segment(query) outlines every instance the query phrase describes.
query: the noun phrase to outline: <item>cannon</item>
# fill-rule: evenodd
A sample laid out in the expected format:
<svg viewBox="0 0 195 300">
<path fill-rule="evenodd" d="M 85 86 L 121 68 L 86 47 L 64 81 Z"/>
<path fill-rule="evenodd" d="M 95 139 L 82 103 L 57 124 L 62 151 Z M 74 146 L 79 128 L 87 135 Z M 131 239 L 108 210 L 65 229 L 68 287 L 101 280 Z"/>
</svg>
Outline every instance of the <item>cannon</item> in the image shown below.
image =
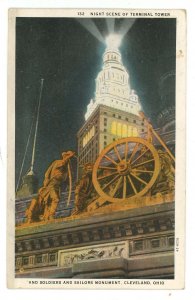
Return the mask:
<svg viewBox="0 0 195 300">
<path fill-rule="evenodd" d="M 175 158 L 165 143 L 153 128 L 149 121 L 147 121 L 148 130 L 146 138 L 138 137 L 130 137 L 122 138 L 112 143 L 102 150 L 93 167 L 92 174 L 92 180 L 93 186 L 96 192 L 96 196 L 91 199 L 86 199 L 85 211 L 91 211 L 108 204 L 117 204 L 130 203 L 135 200 L 147 195 L 151 196 L 161 192 L 168 193 L 174 190 L 174 168 Z M 154 137 L 158 141 L 160 146 L 156 147 L 153 142 Z"/>
</svg>

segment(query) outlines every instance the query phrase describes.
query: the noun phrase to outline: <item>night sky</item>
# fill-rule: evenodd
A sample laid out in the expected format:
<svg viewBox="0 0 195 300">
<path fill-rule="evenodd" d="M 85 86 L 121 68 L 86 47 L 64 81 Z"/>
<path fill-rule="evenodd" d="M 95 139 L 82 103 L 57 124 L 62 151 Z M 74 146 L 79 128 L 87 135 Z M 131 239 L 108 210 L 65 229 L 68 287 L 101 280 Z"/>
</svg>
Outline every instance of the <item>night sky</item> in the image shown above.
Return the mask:
<svg viewBox="0 0 195 300">
<path fill-rule="evenodd" d="M 78 22 L 71 18 L 17 18 L 16 25 L 16 183 L 18 179 L 28 137 L 39 95 L 41 77 L 44 78 L 44 83 L 42 96 L 35 162 L 35 170 L 41 184 L 46 169 L 53 160 L 60 158 L 61 152 L 71 149 L 77 150 L 77 142 L 76 133 L 83 124 L 87 105 L 95 93 L 95 79 L 102 66 L 102 55 L 105 49 L 105 45 L 99 41 Z M 171 70 L 175 70 L 175 52 L 176 24 L 175 19 L 137 19 L 131 29 L 124 37 L 120 48 L 123 62 L 130 75 L 131 85 L 136 91 L 140 98 L 142 106 L 146 114 L 154 123 L 157 113 L 171 104 L 163 102 L 159 94 L 159 79 L 165 73 Z M 108 35 L 105 19 L 93 19 L 104 38 Z M 30 167 L 32 147 L 32 138 L 31 138 L 23 171 L 23 176 Z M 117 19 L 115 25 L 116 32 L 120 26 L 122 19 Z"/>
</svg>

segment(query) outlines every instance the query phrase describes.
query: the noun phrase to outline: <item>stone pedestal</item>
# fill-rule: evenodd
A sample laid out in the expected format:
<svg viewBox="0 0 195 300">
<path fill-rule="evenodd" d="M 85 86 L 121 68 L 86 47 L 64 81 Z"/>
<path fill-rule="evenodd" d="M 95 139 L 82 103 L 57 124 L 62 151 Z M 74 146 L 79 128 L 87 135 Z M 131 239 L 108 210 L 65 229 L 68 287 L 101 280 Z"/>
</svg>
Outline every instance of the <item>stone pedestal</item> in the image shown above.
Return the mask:
<svg viewBox="0 0 195 300">
<path fill-rule="evenodd" d="M 174 202 L 170 202 L 156 205 L 128 210 L 97 215 L 66 220 L 66 219 L 52 221 L 46 224 L 33 224 L 28 227 L 18 227 L 16 230 L 16 277 L 31 278 L 142 278 L 174 278 Z"/>
</svg>

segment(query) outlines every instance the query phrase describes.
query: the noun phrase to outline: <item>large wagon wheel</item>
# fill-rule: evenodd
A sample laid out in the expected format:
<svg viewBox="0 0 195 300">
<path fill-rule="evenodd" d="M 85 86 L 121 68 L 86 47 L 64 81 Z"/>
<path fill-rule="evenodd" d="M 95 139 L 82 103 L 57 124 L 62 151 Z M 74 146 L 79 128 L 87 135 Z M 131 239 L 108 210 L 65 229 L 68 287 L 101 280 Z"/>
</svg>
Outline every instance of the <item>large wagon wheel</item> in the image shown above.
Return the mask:
<svg viewBox="0 0 195 300">
<path fill-rule="evenodd" d="M 160 162 L 158 153 L 152 144 L 142 138 L 134 137 L 130 137 L 128 138 L 124 138 L 114 142 L 105 148 L 100 154 L 94 165 L 92 179 L 93 177 L 93 183 L 96 190 L 100 197 L 105 201 L 116 202 L 120 200 L 132 200 L 147 193 L 157 179 L 160 169 Z"/>
</svg>

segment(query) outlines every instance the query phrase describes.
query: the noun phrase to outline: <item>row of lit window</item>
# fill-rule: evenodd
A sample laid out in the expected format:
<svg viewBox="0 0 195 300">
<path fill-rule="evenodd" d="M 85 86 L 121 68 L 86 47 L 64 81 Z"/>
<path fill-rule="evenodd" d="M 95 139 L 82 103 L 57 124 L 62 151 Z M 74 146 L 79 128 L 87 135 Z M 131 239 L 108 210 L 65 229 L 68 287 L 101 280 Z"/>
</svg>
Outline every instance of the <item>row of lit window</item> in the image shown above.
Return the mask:
<svg viewBox="0 0 195 300">
<path fill-rule="evenodd" d="M 123 106 L 123 102 L 120 102 L 112 99 L 111 102 L 113 102 L 118 105 L 119 103 L 122 107 Z M 129 108 L 130 106 L 129 104 L 126 104 L 126 107 Z M 105 101 L 106 103 L 105 99 L 100 100 L 103 102 Z M 132 106 L 131 104 L 131 108 L 133 108 L 133 105 Z"/>
<path fill-rule="evenodd" d="M 136 127 L 129 125 L 120 123 L 120 122 L 113 121 L 111 125 L 111 133 L 114 135 L 116 135 L 120 137 L 132 137 L 130 136 L 137 137 L 138 135 L 138 129 Z"/>
<path fill-rule="evenodd" d="M 112 55 L 114 54 L 110 55 L 107 55 L 107 58 L 110 59 L 117 59 L 116 55 Z"/>
<path fill-rule="evenodd" d="M 124 119 L 119 115 L 117 116 L 116 114 L 112 114 L 112 117 L 120 119 Z M 132 122 L 135 123 L 136 123 L 136 122 L 135 118 L 134 120 L 129 120 L 129 118 L 125 117 L 124 120 L 128 122 L 134 121 Z M 144 123 L 143 120 L 141 124 L 143 127 Z M 107 115 L 107 112 L 104 112 L 104 115 Z M 106 120 L 105 118 L 104 120 Z"/>
<path fill-rule="evenodd" d="M 99 76 L 99 81 L 102 82 L 104 82 L 106 78 L 107 79 L 111 79 L 111 77 L 116 79 L 118 80 L 122 80 L 122 82 L 127 82 L 125 79 L 124 75 L 121 75 L 117 73 L 111 72 L 107 71 L 109 72 L 104 72 L 102 76 L 100 78 Z"/>
<path fill-rule="evenodd" d="M 121 93 L 125 94 L 125 90 L 123 89 L 117 89 L 113 88 L 111 89 L 108 87 L 102 87 L 101 89 L 101 93 L 109 93 L 110 92 Z M 112 101 L 113 103 L 113 100 Z"/>
<path fill-rule="evenodd" d="M 91 139 L 95 134 L 95 126 L 92 126 L 92 127 L 85 135 L 83 139 L 83 147 L 87 146 L 86 145 Z"/>
<path fill-rule="evenodd" d="M 97 149 L 98 147 L 98 136 L 97 136 L 91 140 L 86 147 L 85 147 L 81 150 L 80 155 L 81 158 L 88 154 L 88 152 L 92 149 Z"/>
</svg>

